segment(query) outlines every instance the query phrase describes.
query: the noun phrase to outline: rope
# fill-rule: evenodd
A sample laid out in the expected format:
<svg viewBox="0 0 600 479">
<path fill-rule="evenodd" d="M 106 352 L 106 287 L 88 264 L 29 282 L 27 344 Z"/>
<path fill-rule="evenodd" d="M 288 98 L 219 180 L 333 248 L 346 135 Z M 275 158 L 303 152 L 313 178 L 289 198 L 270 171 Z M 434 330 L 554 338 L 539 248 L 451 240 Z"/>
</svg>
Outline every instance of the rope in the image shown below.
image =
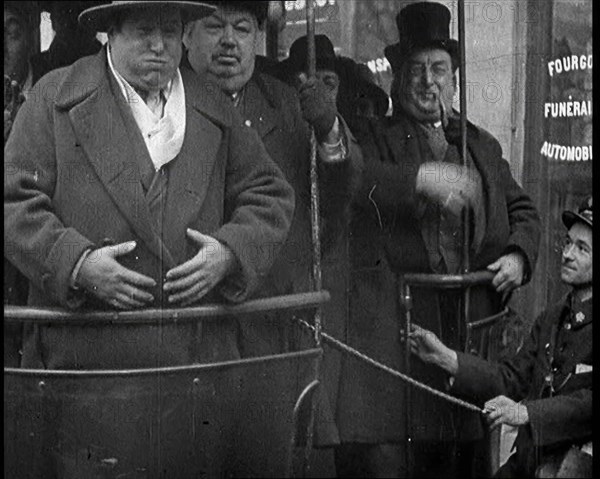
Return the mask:
<svg viewBox="0 0 600 479">
<path fill-rule="evenodd" d="M 320 332 L 325 341 L 338 349 L 355 357 L 387 373 L 404 381 L 417 388 L 425 391 L 435 396 L 454 404 L 474 412 L 483 413 L 483 409 L 473 404 L 442 392 L 416 380 L 377 361 L 338 340 L 324 332 Z M 314 332 L 315 328 L 304 320 L 296 319 L 302 325 Z"/>
</svg>

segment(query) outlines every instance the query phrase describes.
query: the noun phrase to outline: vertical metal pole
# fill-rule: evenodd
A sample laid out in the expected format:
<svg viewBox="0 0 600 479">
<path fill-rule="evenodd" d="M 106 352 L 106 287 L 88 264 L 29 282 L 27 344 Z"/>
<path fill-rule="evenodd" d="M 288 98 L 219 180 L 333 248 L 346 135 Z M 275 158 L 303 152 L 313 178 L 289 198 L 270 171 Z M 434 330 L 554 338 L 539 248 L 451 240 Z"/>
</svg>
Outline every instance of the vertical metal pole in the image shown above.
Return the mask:
<svg viewBox="0 0 600 479">
<path fill-rule="evenodd" d="M 405 311 L 404 338 L 405 354 L 405 373 L 410 376 L 411 374 L 411 355 L 409 337 L 412 321 L 412 296 L 410 286 L 406 279 L 401 277 L 400 283 L 398 287 L 399 294 L 401 298 L 403 307 Z M 404 404 L 405 414 L 405 430 L 406 428 L 405 441 L 406 473 L 408 477 L 413 477 L 413 452 L 412 415 L 412 402 L 411 385 L 405 384 Z"/>
<path fill-rule="evenodd" d="M 313 267 L 314 289 L 319 292 L 322 287 L 321 250 L 320 225 L 320 202 L 318 184 L 317 153 L 317 144 L 316 137 L 313 129 L 311 137 L 310 177 L 311 181 L 311 214 L 313 249 Z M 315 23 L 314 0 L 307 0 L 306 4 L 307 24 L 307 71 L 309 78 L 314 78 L 316 74 L 315 28 Z M 315 320 L 315 340 L 318 347 L 321 345 L 321 308 L 317 308 Z"/>
<path fill-rule="evenodd" d="M 461 159 L 464 170 L 466 173 L 468 164 L 467 157 L 468 153 L 467 136 L 467 86 L 466 53 L 465 18 L 465 0 L 459 0 L 458 5 L 459 39 L 460 63 L 460 120 L 461 142 Z M 464 275 L 470 271 L 470 248 L 471 226 L 471 211 L 468 206 L 463 209 L 463 258 L 462 271 Z M 470 310 L 470 288 L 466 288 L 464 294 L 462 306 L 463 319 L 457 312 L 457 335 L 460 342 L 463 335 L 463 320 L 465 323 L 469 320 Z"/>
<path fill-rule="evenodd" d="M 279 53 L 279 39 L 280 27 L 279 22 L 274 20 L 271 14 L 273 5 L 279 2 L 269 2 L 266 24 L 266 57 L 272 60 L 278 61 Z M 285 5 L 281 2 L 280 8 L 282 9 L 281 15 L 285 15 Z"/>
<path fill-rule="evenodd" d="M 317 143 L 315 134 L 313 129 L 311 132 L 310 147 L 311 213 L 312 236 L 313 246 L 313 272 L 314 288 L 317 292 L 322 290 L 321 246 L 320 229 L 320 215 L 317 160 Z M 315 28 L 315 7 L 314 0 L 306 0 L 307 35 L 307 72 L 309 78 L 316 78 Z M 306 469 L 308 465 L 313 444 L 314 426 L 316 411 L 316 401 L 313 397 L 304 458 L 303 476 L 306 477 Z M 319 305 L 316 310 L 314 323 L 315 331 L 314 335 L 316 347 L 320 348 L 322 344 L 322 309 Z M 320 377 L 321 355 L 317 360 L 315 375 L 317 381 Z"/>
</svg>

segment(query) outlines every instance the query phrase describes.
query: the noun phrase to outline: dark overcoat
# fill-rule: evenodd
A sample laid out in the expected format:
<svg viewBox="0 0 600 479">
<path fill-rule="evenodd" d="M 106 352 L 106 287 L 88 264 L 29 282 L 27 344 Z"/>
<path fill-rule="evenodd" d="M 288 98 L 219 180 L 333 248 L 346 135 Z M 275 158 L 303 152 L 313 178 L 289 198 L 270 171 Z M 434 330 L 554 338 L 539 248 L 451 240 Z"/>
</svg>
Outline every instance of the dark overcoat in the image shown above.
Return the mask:
<svg viewBox="0 0 600 479">
<path fill-rule="evenodd" d="M 562 301 L 545 310 L 536 320 L 526 341 L 514 358 L 498 363 L 490 363 L 476 357 L 462 353 L 458 354 L 458 369 L 452 392 L 467 397 L 481 405 L 493 397 L 504 395 L 516 401 L 522 401 L 528 410 L 529 424 L 520 427 L 515 442 L 516 451 L 498 474 L 511 473 L 501 477 L 533 477 L 537 468 L 554 456 L 565 453 L 574 445 L 581 445 L 592 440 L 592 389 L 593 365 L 592 301 L 588 300 L 573 310 L 570 301 Z"/>
<path fill-rule="evenodd" d="M 356 198 L 351 227 L 350 250 L 351 278 L 349 320 L 345 338 L 350 345 L 391 367 L 404 371 L 405 350 L 400 340 L 405 317 L 399 294 L 399 276 L 403 273 L 432 273 L 421 231 L 421 222 L 415 189 L 418 167 L 425 162 L 434 161 L 434 156 L 418 125 L 406 117 L 396 116 L 371 123 L 358 138 L 363 151 L 365 167 L 362 185 Z M 514 250 L 520 251 L 526 259 L 529 274 L 536 261 L 540 231 L 539 217 L 531 200 L 513 178 L 498 141 L 485 131 L 470 124 L 468 130 L 468 148 L 483 181 L 486 220 L 485 234 L 479 250 L 471 252 L 472 271 L 481 270 L 504 254 Z M 404 383 L 352 358 L 345 356 L 337 406 L 337 417 L 342 441 L 373 443 L 406 441 L 405 407 L 406 400 Z M 475 439 L 482 433 L 479 418 L 470 414 L 458 414 L 453 406 L 419 390 L 410 389 L 412 439 L 433 441 Z M 449 306 L 440 303 L 433 291 L 413 289 L 412 320 L 418 324 L 439 334 L 453 325 L 441 324 L 441 309 Z M 489 287 L 476 287 L 471 292 L 471 320 L 486 317 L 500 310 L 501 298 Z M 445 379 L 436 369 L 412 359 L 410 373 L 439 389 L 444 389 Z"/>
<path fill-rule="evenodd" d="M 310 130 L 302 115 L 297 94 L 295 90 L 272 76 L 255 72 L 241 94 L 238 110 L 246 123 L 257 131 L 269 153 L 294 189 L 296 196 L 296 208 L 288 237 L 258 293 L 262 296 L 273 296 L 311 291 L 314 287 L 312 281 L 313 249 L 311 215 L 310 154 Z M 323 288 L 331 293 L 331 301 L 323 307 L 323 320 L 326 331 L 334 335 L 344 326 L 347 310 L 347 265 L 343 260 L 347 255 L 347 230 L 350 199 L 356 191 L 362 169 L 362 152 L 344 121 L 340 118 L 348 157 L 338 163 L 328 163 L 318 160 L 322 252 Z M 284 351 L 291 345 L 299 346 L 297 330 L 291 335 L 287 324 L 279 314 L 271 321 L 259 320 L 252 323 L 245 321 L 242 326 L 243 336 L 243 353 L 247 355 L 266 355 Z M 331 400 L 335 402 L 339 377 L 339 356 L 326 348 L 322 373 L 322 386 Z M 316 445 L 333 444 L 338 440 L 328 403 L 322 402 L 317 427 Z M 299 342 L 304 347 L 309 346 L 311 342 L 308 336 Z"/>
<path fill-rule="evenodd" d="M 216 288 L 206 300 L 242 301 L 252 295 L 271 266 L 273 258 L 289 231 L 294 205 L 293 191 L 271 159 L 253 129 L 246 127 L 228 99 L 207 82 L 199 81 L 193 72 L 181 69 L 186 98 L 186 130 L 182 150 L 166 169 L 168 184 L 162 223 L 152 217 L 142 186 L 141 171 L 150 159 L 142 137 L 109 72 L 105 48 L 97 56 L 83 58 L 71 66 L 50 73 L 40 81 L 20 111 L 5 150 L 5 254 L 30 280 L 29 305 L 46 307 L 95 308 L 106 306 L 70 288 L 70 276 L 79 257 L 88 248 L 96 249 L 107 242 L 115 244 L 135 240 L 138 247 L 130 254 L 118 258 L 122 265 L 156 280 L 154 307 L 168 306 L 162 289 L 165 272 L 195 256 L 199 248 L 185 236 L 187 227 L 212 236 L 232 248 L 240 266 L 237 273 Z M 25 336 L 22 366 L 52 368 L 102 368 L 184 364 L 200 361 L 216 361 L 239 356 L 231 321 L 217 324 L 108 327 L 30 328 Z"/>
</svg>

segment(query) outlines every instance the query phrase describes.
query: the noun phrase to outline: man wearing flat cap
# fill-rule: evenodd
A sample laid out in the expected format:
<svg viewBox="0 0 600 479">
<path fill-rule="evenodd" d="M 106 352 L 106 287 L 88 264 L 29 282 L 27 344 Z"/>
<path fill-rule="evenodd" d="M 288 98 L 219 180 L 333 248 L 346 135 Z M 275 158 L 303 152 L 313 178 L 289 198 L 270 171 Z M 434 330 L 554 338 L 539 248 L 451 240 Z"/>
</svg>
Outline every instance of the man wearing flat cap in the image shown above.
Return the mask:
<svg viewBox="0 0 600 479">
<path fill-rule="evenodd" d="M 463 209 L 468 213 L 470 271 L 493 271 L 493 284 L 470 287 L 470 322 L 499 313 L 510 292 L 528 282 L 536 262 L 541 224 L 533 202 L 513 178 L 497 140 L 484 130 L 469 123 L 467 129 L 467 158 L 462 163 L 457 113 L 451 109 L 456 90 L 459 55 L 458 43 L 449 37 L 450 11 L 443 5 L 429 1 L 407 5 L 398 14 L 399 43 L 385 48 L 394 73 L 392 96 L 394 112 L 390 118 L 370 122 L 367 134 L 358 136 L 363 151 L 365 166 L 362 184 L 354 204 L 351 244 L 352 273 L 350 299 L 349 344 L 391 367 L 405 371 L 405 347 L 402 343 L 402 278 L 404 273 L 461 274 L 463 261 Z M 414 459 L 411 473 L 418 477 L 470 477 L 474 450 L 483 433 L 478 416 L 418 389 L 411 389 L 410 417 L 405 417 L 405 384 L 350 358 L 345 358 L 338 410 L 338 422 L 342 442 L 360 444 L 367 456 L 378 454 L 392 475 L 401 462 L 408 430 Z M 464 328 L 458 328 L 457 316 L 461 310 L 462 290 L 439 290 L 421 287 L 412 289 L 412 322 L 434 331 L 454 348 L 465 348 Z M 445 378 L 437 369 L 417 361 L 411 361 L 411 375 L 438 389 L 445 389 Z M 387 448 L 384 455 L 373 445 Z"/>
<path fill-rule="evenodd" d="M 180 68 L 184 22 L 210 15 L 215 7 L 195 2 L 117 1 L 84 10 L 78 20 L 88 28 L 108 33 L 108 44 L 95 56 L 84 57 L 72 65 L 47 74 L 32 91 L 36 101 L 25 101 L 5 149 L 5 184 L 4 194 L 5 254 L 30 281 L 29 306 L 123 311 L 147 308 L 181 307 L 206 302 L 241 302 L 253 294 L 271 265 L 272 258 L 287 235 L 294 210 L 293 191 L 253 130 L 245 125 L 228 100 L 215 89 L 209 98 L 194 72 Z M 90 369 L 152 367 L 221 361 L 239 357 L 234 322 L 224 321 L 199 326 L 195 324 L 107 326 L 94 331 L 94 348 L 89 347 L 90 327 L 48 327 L 33 325 L 25 327 L 21 365 L 41 369 Z M 270 245 L 258 254 L 254 253 L 256 245 Z"/>
<path fill-rule="evenodd" d="M 497 473 L 495 477 L 592 477 L 592 354 L 593 238 L 593 205 L 591 196 L 583 201 L 577 212 L 565 211 L 561 218 L 567 230 L 562 251 L 561 280 L 572 288 L 570 293 L 561 301 L 545 310 L 535 321 L 528 337 L 516 356 L 500 363 L 494 363 L 448 348 L 431 331 L 415 326 L 411 334 L 411 350 L 424 361 L 439 367 L 453 379 L 452 392 L 482 405 L 488 423 L 493 428 L 503 424 L 518 427 L 518 434 L 514 445 L 515 451 Z"/>
</svg>

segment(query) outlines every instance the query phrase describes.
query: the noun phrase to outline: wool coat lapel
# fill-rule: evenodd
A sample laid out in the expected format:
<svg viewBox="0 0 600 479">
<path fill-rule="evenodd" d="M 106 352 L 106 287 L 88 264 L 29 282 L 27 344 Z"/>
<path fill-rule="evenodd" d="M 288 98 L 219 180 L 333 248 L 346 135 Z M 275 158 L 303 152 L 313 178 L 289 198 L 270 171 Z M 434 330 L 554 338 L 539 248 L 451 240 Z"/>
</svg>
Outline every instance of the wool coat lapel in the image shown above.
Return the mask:
<svg viewBox="0 0 600 479">
<path fill-rule="evenodd" d="M 149 209 L 143 191 L 139 167 L 133 142 L 130 138 L 130 133 L 120 113 L 116 98 L 111 89 L 108 74 L 105 50 L 96 60 L 89 69 L 82 73 L 78 70 L 73 70 L 72 78 L 68 78 L 63 84 L 63 89 L 57 94 L 57 107 L 68 109 L 74 133 L 85 153 L 86 158 L 94 168 L 101 182 L 137 235 L 152 252 L 164 261 L 167 267 L 174 267 L 172 256 L 153 227 Z M 72 85 L 93 85 L 91 89 L 73 92 Z"/>
<path fill-rule="evenodd" d="M 181 251 L 185 251 L 186 229 L 193 221 L 194 217 L 198 215 L 208 192 L 216 162 L 224 160 L 225 156 L 219 154 L 224 132 L 213 122 L 214 115 L 221 117 L 212 103 L 218 101 L 207 96 L 207 91 L 202 91 L 203 83 L 198 80 L 193 72 L 183 68 L 181 69 L 186 99 L 186 135 L 180 153 L 169 166 L 169 180 L 165 219 L 164 236 L 165 242 Z M 217 122 L 220 126 L 229 123 L 225 120 Z M 207 231 L 200 231 L 204 234 L 211 234 Z M 174 251 L 176 258 L 178 253 Z"/>
<path fill-rule="evenodd" d="M 385 142 L 389 153 L 395 164 L 400 165 L 403 173 L 408 178 L 414 178 L 414 182 L 416 183 L 418 171 L 422 164 L 429 161 L 433 161 L 433 156 L 422 134 L 414 124 L 402 118 L 390 127 L 384 130 Z M 417 216 L 421 217 L 425 210 L 422 202 L 416 201 L 417 205 L 415 209 Z M 403 212 L 396 211 L 393 228 L 397 222 L 398 214 Z"/>
<path fill-rule="evenodd" d="M 249 101 L 242 99 L 244 110 L 242 115 L 252 121 L 251 127 L 255 128 L 261 138 L 263 139 L 279 126 L 283 126 L 283 119 L 281 115 L 267 99 L 275 95 L 269 95 L 269 88 L 259 75 L 255 75 L 252 80 L 248 83 L 244 94 Z"/>
</svg>

